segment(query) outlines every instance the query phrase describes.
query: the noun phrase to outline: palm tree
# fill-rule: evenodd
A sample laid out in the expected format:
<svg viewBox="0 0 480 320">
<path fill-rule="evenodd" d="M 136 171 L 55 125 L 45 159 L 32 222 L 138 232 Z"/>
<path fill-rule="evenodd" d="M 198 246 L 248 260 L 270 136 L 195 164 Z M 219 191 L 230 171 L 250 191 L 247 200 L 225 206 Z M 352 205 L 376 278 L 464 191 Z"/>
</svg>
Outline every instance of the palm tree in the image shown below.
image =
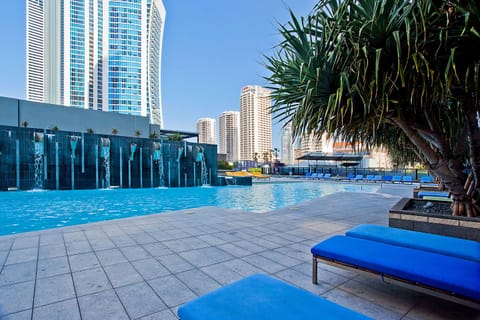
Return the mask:
<svg viewBox="0 0 480 320">
<path fill-rule="evenodd" d="M 480 47 L 480 9 L 475 0 L 419 0 L 415 1 L 405 0 L 321 0 L 307 19 L 298 19 L 292 14 L 292 21 L 280 28 L 283 40 L 275 54 L 267 59 L 266 65 L 271 74 L 267 79 L 272 83 L 273 113 L 277 119 L 291 123 L 295 136 L 312 133 L 319 136 L 325 132 L 336 138 L 341 137 L 354 145 L 385 146 L 391 151 L 403 155 L 403 161 L 414 159 L 424 162 L 431 172 L 440 178 L 453 196 L 453 215 L 477 216 L 480 212 L 480 133 L 478 122 L 480 107 L 480 52 L 474 48 Z M 465 162 L 471 166 L 471 175 L 465 174 Z"/>
</svg>

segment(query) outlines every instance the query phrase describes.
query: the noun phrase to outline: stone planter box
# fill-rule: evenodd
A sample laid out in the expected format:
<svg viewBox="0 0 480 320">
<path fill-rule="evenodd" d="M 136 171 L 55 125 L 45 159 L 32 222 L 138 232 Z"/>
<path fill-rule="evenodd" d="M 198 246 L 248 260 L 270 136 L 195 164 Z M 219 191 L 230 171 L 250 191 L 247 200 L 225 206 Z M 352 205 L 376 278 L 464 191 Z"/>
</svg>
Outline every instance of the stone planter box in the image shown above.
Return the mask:
<svg viewBox="0 0 480 320">
<path fill-rule="evenodd" d="M 449 215 L 432 213 L 426 213 L 405 209 L 410 207 L 411 201 L 423 201 L 418 199 L 403 198 L 393 206 L 389 211 L 389 226 L 392 227 L 410 230 L 437 234 L 472 240 L 480 241 L 480 218 L 458 217 Z M 450 206 L 450 203 L 445 203 L 440 201 L 428 200 L 433 203 L 438 203 L 443 205 Z"/>
</svg>

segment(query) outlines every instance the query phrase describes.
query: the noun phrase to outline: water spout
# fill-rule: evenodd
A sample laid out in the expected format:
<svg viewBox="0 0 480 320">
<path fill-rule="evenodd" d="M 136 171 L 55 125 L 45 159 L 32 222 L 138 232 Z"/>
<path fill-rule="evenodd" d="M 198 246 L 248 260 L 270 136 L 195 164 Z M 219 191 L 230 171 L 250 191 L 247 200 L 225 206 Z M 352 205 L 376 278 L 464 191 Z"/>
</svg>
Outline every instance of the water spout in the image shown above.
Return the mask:
<svg viewBox="0 0 480 320">
<path fill-rule="evenodd" d="M 101 156 L 103 159 L 103 167 L 104 165 L 105 174 L 104 178 L 105 188 L 110 188 L 110 139 L 108 138 L 101 138 Z"/>
<path fill-rule="evenodd" d="M 78 142 L 81 138 L 82 137 L 76 136 L 70 136 L 71 156 L 71 189 L 74 190 L 75 175 L 74 174 L 74 161 L 76 157 L 75 154 L 76 147 Z"/>
<path fill-rule="evenodd" d="M 164 166 L 162 150 L 162 144 L 158 142 L 153 142 L 153 149 L 154 151 L 153 156 L 153 160 L 157 163 L 158 167 L 159 175 L 159 187 L 165 187 Z"/>
<path fill-rule="evenodd" d="M 44 175 L 44 167 L 43 163 L 44 155 L 44 134 L 40 132 L 34 132 L 34 160 L 35 182 L 34 189 L 43 189 Z"/>
</svg>

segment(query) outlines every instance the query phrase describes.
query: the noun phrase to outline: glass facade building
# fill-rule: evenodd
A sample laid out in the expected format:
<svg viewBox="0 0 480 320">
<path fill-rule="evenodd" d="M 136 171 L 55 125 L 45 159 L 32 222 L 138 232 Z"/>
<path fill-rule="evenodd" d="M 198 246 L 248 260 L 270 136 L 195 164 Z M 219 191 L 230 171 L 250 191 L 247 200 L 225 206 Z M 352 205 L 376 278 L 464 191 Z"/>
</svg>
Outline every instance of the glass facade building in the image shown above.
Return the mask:
<svg viewBox="0 0 480 320">
<path fill-rule="evenodd" d="M 161 98 L 161 57 L 163 34 L 166 12 L 161 0 L 27 0 L 27 100 L 58 104 L 95 110 L 109 111 L 149 117 L 151 123 L 163 126 Z"/>
</svg>

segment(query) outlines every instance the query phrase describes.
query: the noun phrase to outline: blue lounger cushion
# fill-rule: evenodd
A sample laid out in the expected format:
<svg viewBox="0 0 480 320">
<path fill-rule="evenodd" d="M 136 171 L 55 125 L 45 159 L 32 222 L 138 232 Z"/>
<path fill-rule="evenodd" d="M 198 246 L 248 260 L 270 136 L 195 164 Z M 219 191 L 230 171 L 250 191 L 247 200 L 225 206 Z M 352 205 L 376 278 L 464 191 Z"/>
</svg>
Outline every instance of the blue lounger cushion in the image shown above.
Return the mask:
<svg viewBox="0 0 480 320">
<path fill-rule="evenodd" d="M 425 196 L 443 197 L 448 197 L 448 192 L 444 192 L 426 191 L 422 191 L 418 192 L 418 197 L 421 198 Z"/>
<path fill-rule="evenodd" d="M 391 276 L 416 283 L 443 290 L 450 293 L 480 301 L 480 263 L 472 261 L 425 251 L 408 248 L 379 242 L 346 236 L 334 236 L 312 247 L 311 251 L 313 255 L 369 270 L 384 276 Z"/>
<path fill-rule="evenodd" d="M 416 249 L 428 251 L 469 260 L 480 262 L 480 242 L 469 240 L 450 237 L 427 233 L 375 225 L 367 224 L 362 224 L 346 232 L 347 236 L 360 238 L 375 241 Z"/>
<path fill-rule="evenodd" d="M 367 317 L 322 298 L 302 289 L 297 288 L 279 280 L 260 274 L 256 274 L 243 279 L 211 292 L 188 303 L 179 308 L 178 315 L 181 320 L 261 320 L 274 319 L 279 320 L 283 319 L 288 320 L 300 319 L 304 320 L 313 319 L 333 320 L 338 319 L 371 319 Z"/>
</svg>

